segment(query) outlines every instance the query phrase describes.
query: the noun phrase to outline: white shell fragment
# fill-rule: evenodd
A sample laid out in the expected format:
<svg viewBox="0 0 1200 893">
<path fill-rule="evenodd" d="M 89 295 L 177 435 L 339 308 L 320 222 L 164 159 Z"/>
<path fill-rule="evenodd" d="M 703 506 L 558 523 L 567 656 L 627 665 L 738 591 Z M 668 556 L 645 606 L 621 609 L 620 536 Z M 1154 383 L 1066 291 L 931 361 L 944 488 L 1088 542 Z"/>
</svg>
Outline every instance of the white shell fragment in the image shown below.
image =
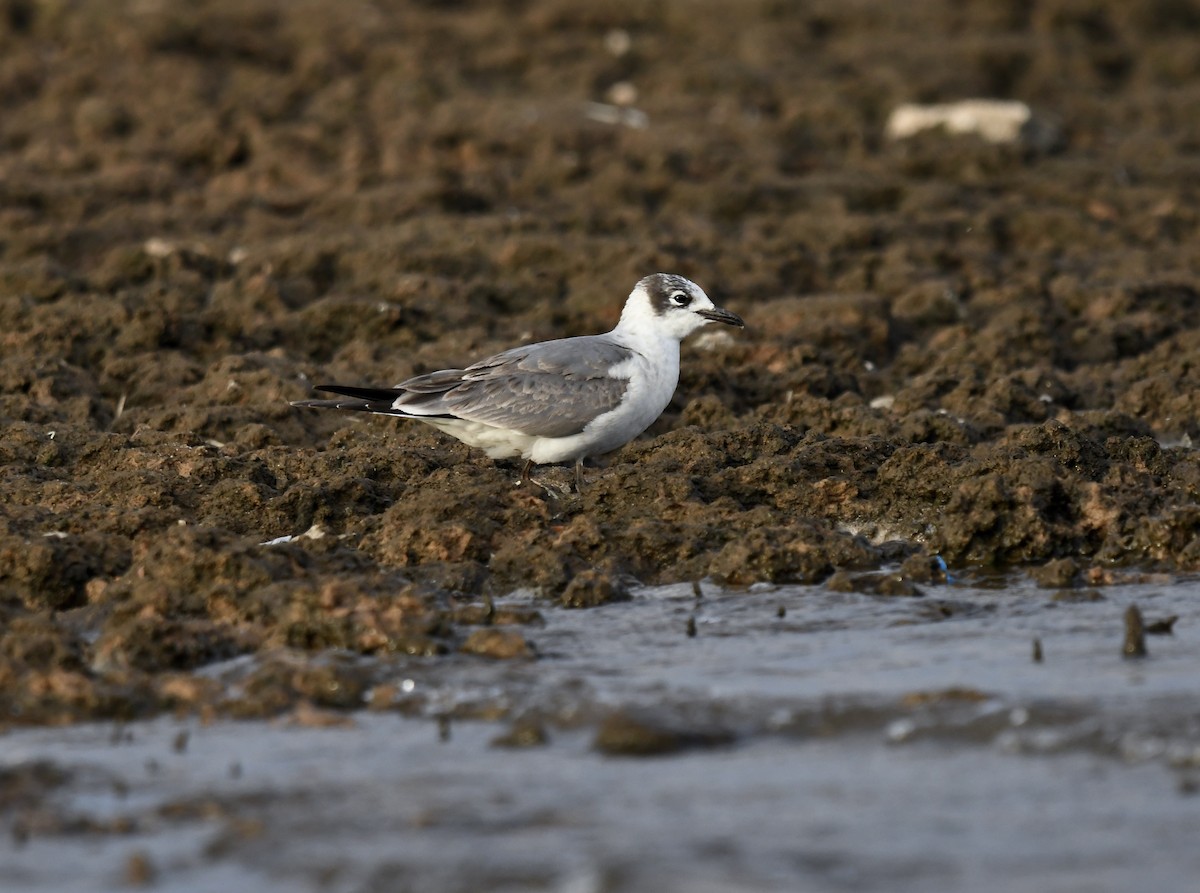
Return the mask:
<svg viewBox="0 0 1200 893">
<path fill-rule="evenodd" d="M 972 99 L 951 103 L 927 105 L 905 103 L 892 110 L 885 127 L 885 134 L 889 139 L 898 140 L 907 138 L 923 131 L 943 127 L 950 134 L 975 134 L 992 143 L 1006 143 L 1023 142 L 1044 148 L 1049 147 L 1057 138 L 1057 127 L 1046 120 L 1035 116 L 1028 105 L 1019 101 L 984 99 Z"/>
<path fill-rule="evenodd" d="M 648 116 L 641 110 L 634 108 L 594 102 L 588 102 L 585 106 L 585 115 L 591 120 L 610 125 L 621 125 L 633 129 L 645 129 L 649 123 Z"/>
</svg>

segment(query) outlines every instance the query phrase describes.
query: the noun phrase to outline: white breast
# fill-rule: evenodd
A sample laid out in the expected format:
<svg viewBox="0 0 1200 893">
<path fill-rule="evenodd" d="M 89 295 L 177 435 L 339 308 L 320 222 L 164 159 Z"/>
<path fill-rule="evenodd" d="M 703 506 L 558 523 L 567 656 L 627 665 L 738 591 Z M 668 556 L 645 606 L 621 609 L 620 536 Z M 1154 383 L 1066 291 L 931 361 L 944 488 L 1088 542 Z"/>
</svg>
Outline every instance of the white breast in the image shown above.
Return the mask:
<svg viewBox="0 0 1200 893">
<path fill-rule="evenodd" d="M 552 463 L 599 455 L 620 447 L 640 434 L 658 418 L 669 403 L 678 384 L 679 366 L 679 343 L 669 339 L 656 339 L 654 344 L 638 344 L 632 358 L 610 369 L 610 376 L 629 380 L 621 405 L 590 422 L 581 433 L 572 437 L 539 439 L 528 455 L 536 463 Z"/>
</svg>

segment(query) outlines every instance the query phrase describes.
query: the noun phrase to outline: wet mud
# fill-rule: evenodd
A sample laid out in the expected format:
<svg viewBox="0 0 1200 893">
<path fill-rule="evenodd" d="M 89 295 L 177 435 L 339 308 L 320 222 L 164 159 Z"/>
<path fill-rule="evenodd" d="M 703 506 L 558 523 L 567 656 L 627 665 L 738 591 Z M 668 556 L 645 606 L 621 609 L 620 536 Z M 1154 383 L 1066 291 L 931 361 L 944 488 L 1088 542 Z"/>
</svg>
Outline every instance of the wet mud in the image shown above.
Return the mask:
<svg viewBox="0 0 1200 893">
<path fill-rule="evenodd" d="M 885 596 L 918 594 L 942 574 L 1028 565 L 1041 584 L 1073 592 L 1145 572 L 1200 569 L 1197 349 L 1200 345 L 1200 55 L 1200 7 L 1188 2 L 1116 3 L 615 3 L 596 8 L 557 0 L 394 4 L 211 0 L 194 4 L 5 1 L 0 16 L 0 718 L 18 724 L 146 716 L 166 709 L 265 717 L 306 704 L 337 710 L 359 705 L 376 682 L 368 657 L 465 652 L 509 661 L 535 659 L 537 611 L 500 611 L 486 599 L 524 588 L 571 608 L 618 602 L 635 586 L 707 579 L 726 586 L 824 581 Z M 632 283 L 658 269 L 684 273 L 748 322 L 746 332 L 703 334 L 686 344 L 677 397 L 650 432 L 588 469 L 583 493 L 570 493 L 571 468 L 539 472 L 562 496 L 514 486 L 518 471 L 415 424 L 292 409 L 321 380 L 383 385 L 526 341 L 610 328 Z M 1056 126 L 1054 143 L 999 145 L 938 132 L 891 143 L 882 130 L 896 104 L 976 96 L 1024 99 Z M 234 692 L 204 675 L 206 665 L 256 654 L 255 672 Z"/>
</svg>

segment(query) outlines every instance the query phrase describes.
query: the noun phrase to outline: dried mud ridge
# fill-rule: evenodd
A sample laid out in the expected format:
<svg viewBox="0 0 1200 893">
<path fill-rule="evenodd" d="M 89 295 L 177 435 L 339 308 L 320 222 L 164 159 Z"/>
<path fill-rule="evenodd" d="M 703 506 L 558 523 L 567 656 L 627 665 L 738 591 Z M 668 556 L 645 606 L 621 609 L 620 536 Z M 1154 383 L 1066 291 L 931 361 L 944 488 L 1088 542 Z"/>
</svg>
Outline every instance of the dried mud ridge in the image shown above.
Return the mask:
<svg viewBox="0 0 1200 893">
<path fill-rule="evenodd" d="M 905 9 L 868 3 L 606 4 L 601 11 L 563 2 L 375 5 L 216 0 L 191 5 L 14 2 L 0 13 L 0 718 L 17 723 L 137 716 L 168 708 L 267 716 L 302 702 L 352 708 L 386 684 L 386 666 L 353 655 L 468 653 L 522 659 L 537 653 L 520 629 L 533 618 L 481 600 L 523 586 L 573 607 L 626 598 L 631 581 L 817 582 L 911 595 L 940 582 L 939 558 L 953 568 L 1031 565 L 1046 587 L 1099 586 L 1131 570 L 1200 568 L 1198 421 L 1200 124 L 1194 3 L 975 3 Z M 745 333 L 690 342 L 676 402 L 650 433 L 589 471 L 585 492 L 553 500 L 513 487 L 515 474 L 424 428 L 290 409 L 316 379 L 386 383 L 529 339 L 608 328 L 635 279 L 660 268 L 689 275 L 749 322 Z M 881 136 L 886 113 L 899 102 L 975 95 L 1020 96 L 1062 122 L 1062 140 L 1050 152 L 935 134 L 892 145 Z M 646 128 L 589 119 L 587 102 L 633 96 Z M 234 690 L 193 671 L 243 653 L 262 658 Z"/>
</svg>

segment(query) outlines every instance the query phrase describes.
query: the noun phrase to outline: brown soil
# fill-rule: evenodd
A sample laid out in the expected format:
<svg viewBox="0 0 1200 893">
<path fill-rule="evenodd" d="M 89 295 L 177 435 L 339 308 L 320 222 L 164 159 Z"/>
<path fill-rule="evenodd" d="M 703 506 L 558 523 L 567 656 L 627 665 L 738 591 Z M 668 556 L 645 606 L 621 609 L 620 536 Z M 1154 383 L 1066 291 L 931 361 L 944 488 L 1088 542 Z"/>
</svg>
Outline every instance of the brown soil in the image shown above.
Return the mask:
<svg viewBox="0 0 1200 893">
<path fill-rule="evenodd" d="M 924 583 L 937 556 L 953 567 L 1046 564 L 1049 586 L 1102 585 L 1119 567 L 1200 568 L 1200 417 L 1200 53 L 1200 2 L 896 2 L 576 3 L 560 0 L 386 4 L 298 0 L 212 0 L 200 3 L 6 0 L 0 6 L 0 716 L 12 722 L 55 722 L 202 707 L 257 716 L 303 701 L 334 709 L 360 704 L 374 679 L 356 655 L 469 651 L 495 657 L 535 654 L 519 633 L 473 635 L 482 626 L 529 621 L 478 600 L 525 586 L 577 607 L 625 598 L 631 581 L 812 582 L 900 565 Z M 584 493 L 554 499 L 513 487 L 516 473 L 421 425 L 292 409 L 318 379 L 380 385 L 526 341 L 609 328 L 635 279 L 659 269 L 687 274 L 749 323 L 746 332 L 687 344 L 677 399 L 654 429 L 589 471 Z M 997 146 L 935 133 L 893 145 L 881 136 L 888 111 L 901 102 L 1020 97 L 1062 126 L 1054 147 Z M 603 123 L 587 115 L 619 83 L 631 84 L 648 127 Z M 259 651 L 264 658 L 236 694 L 191 671 L 220 659 Z M 541 472 L 565 488 L 571 469 Z"/>
</svg>

